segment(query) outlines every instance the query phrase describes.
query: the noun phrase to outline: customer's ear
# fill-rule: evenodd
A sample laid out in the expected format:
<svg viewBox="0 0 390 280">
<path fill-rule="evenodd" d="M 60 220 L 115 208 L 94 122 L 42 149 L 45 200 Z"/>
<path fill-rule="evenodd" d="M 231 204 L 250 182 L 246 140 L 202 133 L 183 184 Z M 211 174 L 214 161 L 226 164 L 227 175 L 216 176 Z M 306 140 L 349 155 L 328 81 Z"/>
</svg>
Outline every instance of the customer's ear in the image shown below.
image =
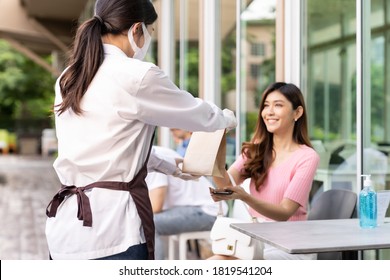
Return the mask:
<svg viewBox="0 0 390 280">
<path fill-rule="evenodd" d="M 295 110 L 294 118 L 296 122 L 303 114 L 304 110 L 302 106 L 298 106 Z"/>
</svg>

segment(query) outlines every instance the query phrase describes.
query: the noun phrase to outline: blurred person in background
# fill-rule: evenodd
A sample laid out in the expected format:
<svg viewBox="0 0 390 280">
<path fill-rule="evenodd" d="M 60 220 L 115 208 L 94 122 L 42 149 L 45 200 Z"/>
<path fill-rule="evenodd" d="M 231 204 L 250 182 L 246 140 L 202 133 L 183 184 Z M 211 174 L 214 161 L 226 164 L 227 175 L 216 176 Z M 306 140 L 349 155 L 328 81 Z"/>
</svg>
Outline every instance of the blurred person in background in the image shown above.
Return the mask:
<svg viewBox="0 0 390 280">
<path fill-rule="evenodd" d="M 174 128 L 172 128 L 170 129 L 173 136 L 174 141 L 176 144 L 176 152 L 182 157 L 184 157 L 192 134 L 192 132 L 186 130 Z"/>
<path fill-rule="evenodd" d="M 208 189 L 213 187 L 209 180 L 203 176 L 195 180 L 186 180 L 159 172 L 148 172 L 146 180 L 149 190 L 150 197 L 154 215 L 154 219 L 156 231 L 155 247 L 156 259 L 165 259 L 164 248 L 164 244 L 161 236 L 197 231 L 209 231 L 213 225 L 219 210 L 219 204 L 214 202 L 211 198 Z M 165 147 L 153 146 L 153 153 L 162 158 L 180 159 L 181 157 L 178 153 L 171 149 Z M 227 214 L 227 204 L 223 202 L 222 207 L 223 214 Z"/>
</svg>

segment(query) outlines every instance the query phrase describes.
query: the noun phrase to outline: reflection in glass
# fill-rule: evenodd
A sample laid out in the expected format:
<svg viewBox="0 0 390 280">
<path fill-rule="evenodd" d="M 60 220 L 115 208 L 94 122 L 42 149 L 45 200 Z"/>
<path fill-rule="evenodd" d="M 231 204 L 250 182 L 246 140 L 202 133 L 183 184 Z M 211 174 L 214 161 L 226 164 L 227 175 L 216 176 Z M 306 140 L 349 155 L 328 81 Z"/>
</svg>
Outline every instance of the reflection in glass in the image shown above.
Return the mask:
<svg viewBox="0 0 390 280">
<path fill-rule="evenodd" d="M 313 191 L 319 193 L 330 188 L 335 187 L 350 189 L 356 189 L 356 167 L 350 164 L 356 154 L 356 38 L 356 23 L 355 14 L 356 8 L 354 0 L 333 0 L 324 2 L 307 0 L 303 15 L 306 33 L 303 42 L 306 52 L 305 68 L 303 72 L 307 75 L 304 80 L 308 82 L 301 87 L 306 94 L 309 120 L 309 132 L 315 148 L 321 157 L 321 163 L 317 172 L 316 179 L 319 184 L 314 186 Z"/>
<path fill-rule="evenodd" d="M 250 140 L 254 131 L 254 127 L 258 116 L 258 107 L 262 93 L 269 84 L 275 81 L 275 27 L 276 5 L 276 0 L 254 0 L 254 1 L 242 1 L 241 28 L 241 62 L 240 69 L 241 87 L 239 92 L 241 107 L 241 142 Z M 249 2 L 249 6 L 245 4 Z"/>
</svg>

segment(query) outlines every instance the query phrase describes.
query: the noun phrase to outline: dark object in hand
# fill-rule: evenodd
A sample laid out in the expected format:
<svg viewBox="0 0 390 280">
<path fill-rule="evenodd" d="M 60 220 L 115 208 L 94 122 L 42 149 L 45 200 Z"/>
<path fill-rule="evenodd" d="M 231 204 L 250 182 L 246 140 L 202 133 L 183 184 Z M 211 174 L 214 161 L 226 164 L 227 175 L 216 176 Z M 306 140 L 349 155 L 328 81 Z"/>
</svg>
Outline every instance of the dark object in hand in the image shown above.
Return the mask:
<svg viewBox="0 0 390 280">
<path fill-rule="evenodd" d="M 230 195 L 234 192 L 230 190 L 213 190 L 213 192 L 212 190 L 213 194 L 220 195 Z"/>
</svg>

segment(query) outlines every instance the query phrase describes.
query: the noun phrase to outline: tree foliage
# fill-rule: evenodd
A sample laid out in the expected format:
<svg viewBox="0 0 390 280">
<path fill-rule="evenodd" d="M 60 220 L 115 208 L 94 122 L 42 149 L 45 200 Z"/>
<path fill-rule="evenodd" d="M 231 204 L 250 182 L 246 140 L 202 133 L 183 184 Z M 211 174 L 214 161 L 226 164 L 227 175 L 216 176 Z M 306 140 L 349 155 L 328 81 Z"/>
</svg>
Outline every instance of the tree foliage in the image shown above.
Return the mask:
<svg viewBox="0 0 390 280">
<path fill-rule="evenodd" d="M 54 83 L 55 79 L 51 74 L 31 60 L 20 53 L 12 49 L 6 41 L 0 40 L 0 117 L 4 120 L 14 119 L 43 118 L 47 118 L 50 114 L 54 96 Z M 50 58 L 45 58 L 49 62 Z"/>
</svg>

